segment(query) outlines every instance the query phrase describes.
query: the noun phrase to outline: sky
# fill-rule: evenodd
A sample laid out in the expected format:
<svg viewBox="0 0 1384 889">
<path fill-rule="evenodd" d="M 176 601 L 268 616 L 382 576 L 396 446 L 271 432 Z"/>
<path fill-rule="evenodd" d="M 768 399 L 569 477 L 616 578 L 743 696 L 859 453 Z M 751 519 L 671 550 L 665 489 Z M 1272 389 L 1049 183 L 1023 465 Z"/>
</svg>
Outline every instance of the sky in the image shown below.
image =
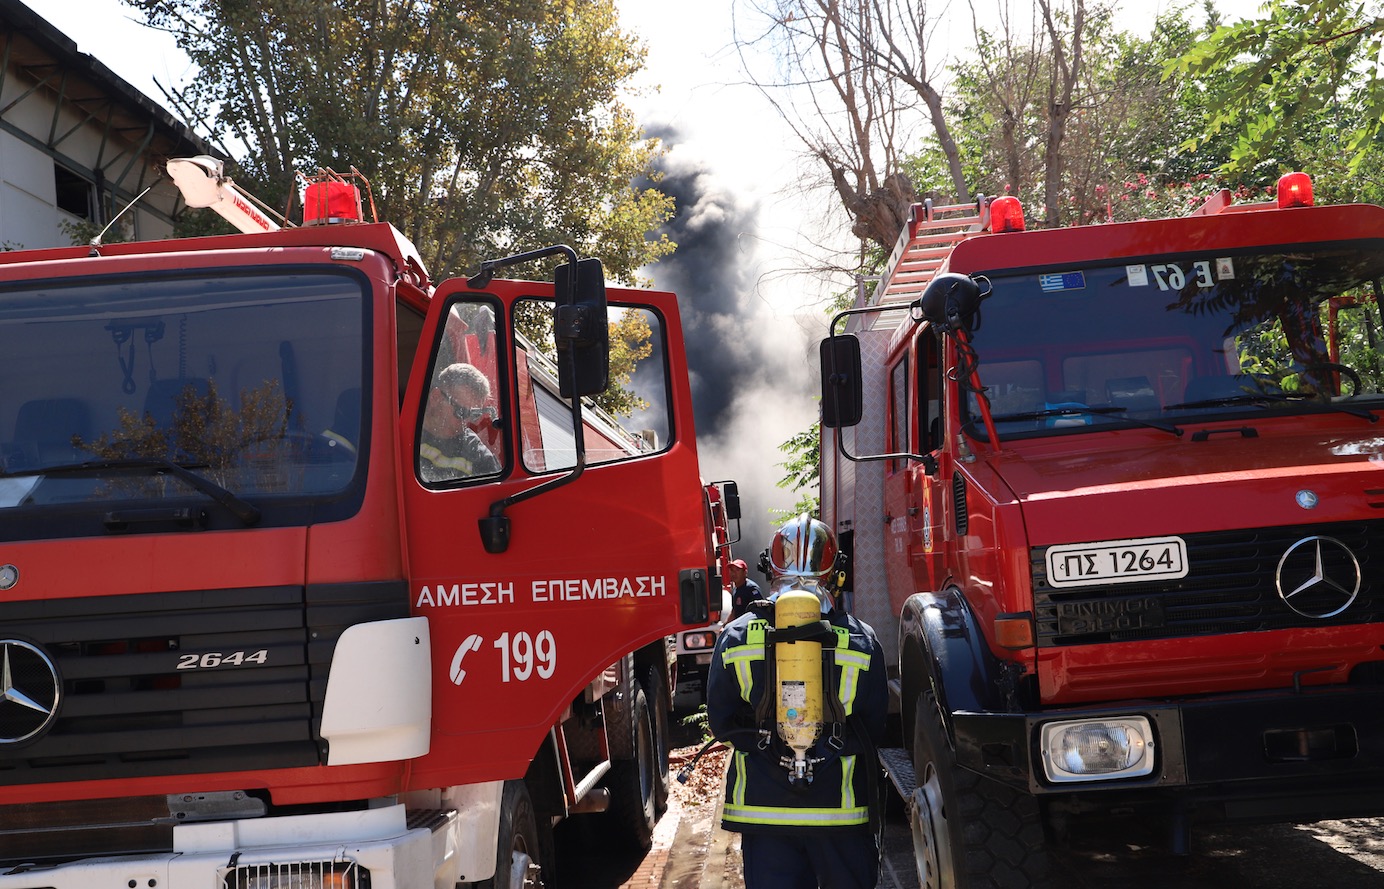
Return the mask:
<svg viewBox="0 0 1384 889">
<path fill-rule="evenodd" d="M 678 293 L 688 347 L 703 475 L 709 480 L 736 479 L 742 494 L 744 540 L 734 549 L 752 565 L 773 534 L 770 510 L 789 509 L 798 495 L 776 487 L 785 457 L 777 445 L 816 421 L 816 344 L 828 322 L 822 308 L 831 291 L 849 282 L 828 280 L 806 270 L 830 261 L 834 200 L 829 196 L 805 194 L 800 185 L 815 173 L 803 159 L 795 139 L 766 99 L 747 83 L 734 45 L 733 14 L 738 0 L 696 0 L 691 4 L 673 4 L 666 0 L 618 0 L 622 25 L 647 47 L 647 64 L 628 100 L 648 132 L 662 138 L 668 150 L 662 164 L 664 190 L 677 198 L 678 213 L 668 227 L 679 252 L 647 270 L 657 288 Z M 22 0 L 113 71 L 159 103 L 166 104 L 156 83 L 181 84 L 195 73 L 167 35 L 141 26 L 136 12 L 116 0 Z M 970 6 L 958 0 L 928 4 L 948 21 L 936 39 L 961 47 L 970 26 Z M 1122 28 L 1146 30 L 1166 3 L 1120 3 Z M 1229 20 L 1253 14 L 1262 0 L 1218 0 L 1217 6 Z M 752 26 L 741 5 L 739 27 Z M 981 11 L 996 4 L 975 0 Z"/>
</svg>

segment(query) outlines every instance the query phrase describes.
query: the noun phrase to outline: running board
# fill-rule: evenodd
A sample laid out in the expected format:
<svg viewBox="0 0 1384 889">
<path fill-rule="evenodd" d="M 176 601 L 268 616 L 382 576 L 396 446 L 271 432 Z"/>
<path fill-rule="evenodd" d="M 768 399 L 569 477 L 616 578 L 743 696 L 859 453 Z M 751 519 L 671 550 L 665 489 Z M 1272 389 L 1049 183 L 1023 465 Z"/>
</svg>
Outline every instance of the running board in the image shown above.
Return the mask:
<svg viewBox="0 0 1384 889">
<path fill-rule="evenodd" d="M 905 802 L 910 801 L 916 786 L 916 778 L 910 753 L 904 748 L 879 748 L 878 753 L 881 764 L 890 781 Z"/>
</svg>

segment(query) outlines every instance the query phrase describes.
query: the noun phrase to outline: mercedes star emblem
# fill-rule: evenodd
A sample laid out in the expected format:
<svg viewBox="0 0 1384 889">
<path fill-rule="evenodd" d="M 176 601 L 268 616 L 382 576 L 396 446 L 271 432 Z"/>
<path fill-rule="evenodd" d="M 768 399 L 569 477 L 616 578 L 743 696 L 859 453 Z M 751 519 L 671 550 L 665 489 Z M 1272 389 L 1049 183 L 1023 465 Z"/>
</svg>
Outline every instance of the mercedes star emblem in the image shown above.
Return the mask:
<svg viewBox="0 0 1384 889">
<path fill-rule="evenodd" d="M 28 643 L 12 639 L 0 640 L 0 744 L 18 743 L 32 738 L 50 726 L 56 716 L 62 687 L 54 663 L 42 650 Z"/>
<path fill-rule="evenodd" d="M 1345 544 L 1333 538 L 1321 536 L 1303 538 L 1288 548 L 1280 560 L 1276 575 L 1277 590 L 1284 603 L 1297 614 L 1314 619 L 1326 619 L 1340 614 L 1354 602 L 1361 588 L 1361 570 L 1357 559 Z"/>
</svg>

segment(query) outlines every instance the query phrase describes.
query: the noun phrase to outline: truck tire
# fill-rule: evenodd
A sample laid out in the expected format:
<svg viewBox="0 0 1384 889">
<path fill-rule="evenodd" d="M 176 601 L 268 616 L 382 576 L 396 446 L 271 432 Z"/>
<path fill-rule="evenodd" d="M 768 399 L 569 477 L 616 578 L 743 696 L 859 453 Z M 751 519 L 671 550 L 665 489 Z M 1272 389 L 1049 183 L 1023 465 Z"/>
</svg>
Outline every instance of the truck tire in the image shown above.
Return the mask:
<svg viewBox="0 0 1384 889">
<path fill-rule="evenodd" d="M 616 836 L 634 850 L 646 851 L 651 847 L 653 829 L 656 822 L 655 799 L 656 768 L 655 759 L 655 742 L 650 711 L 642 688 L 636 682 L 631 711 L 633 738 L 633 758 L 614 762 L 606 781 L 606 786 L 610 792 L 610 808 L 608 813 Z"/>
<path fill-rule="evenodd" d="M 911 823 L 919 880 L 923 889 L 1049 889 L 1050 862 L 1037 799 L 959 767 L 944 727 L 939 705 L 932 691 L 920 695 L 915 712 L 913 756 L 917 785 L 911 802 Z"/>
<path fill-rule="evenodd" d="M 542 867 L 546 864 L 540 851 L 539 829 L 531 797 L 523 780 L 509 780 L 504 783 L 497 839 L 496 870 L 493 878 L 477 884 L 478 889 L 543 889 Z"/>
<path fill-rule="evenodd" d="M 645 670 L 641 684 L 648 704 L 654 740 L 654 793 L 655 813 L 661 815 L 667 808 L 670 789 L 669 784 L 669 714 L 670 706 L 667 684 L 662 679 L 662 672 L 655 666 L 651 666 Z"/>
</svg>

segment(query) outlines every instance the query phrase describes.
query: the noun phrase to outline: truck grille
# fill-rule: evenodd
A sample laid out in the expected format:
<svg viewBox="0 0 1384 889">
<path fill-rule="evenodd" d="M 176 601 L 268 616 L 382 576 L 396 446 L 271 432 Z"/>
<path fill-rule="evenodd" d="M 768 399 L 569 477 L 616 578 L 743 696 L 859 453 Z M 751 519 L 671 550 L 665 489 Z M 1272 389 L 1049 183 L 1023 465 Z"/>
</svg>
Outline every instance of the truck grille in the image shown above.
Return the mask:
<svg viewBox="0 0 1384 889">
<path fill-rule="evenodd" d="M 0 785 L 7 785 L 312 766 L 320 762 L 319 724 L 331 657 L 340 634 L 352 624 L 407 616 L 407 592 L 402 582 L 295 587 L 263 587 L 0 603 L 0 648 L 29 652 L 31 646 L 46 653 L 60 678 L 55 719 L 30 739 L 11 743 L 0 737 Z M 25 681 L 52 688 L 51 673 L 45 668 L 41 677 L 27 676 Z M 0 709 L 0 735 L 10 724 Z"/>
<path fill-rule="evenodd" d="M 1045 647 L 1227 634 L 1304 627 L 1369 624 L 1384 620 L 1384 522 L 1354 522 L 1307 526 L 1302 525 L 1182 535 L 1187 545 L 1188 574 L 1181 579 L 1056 588 L 1047 583 L 1046 546 L 1032 549 L 1031 559 L 1038 644 Z M 1292 609 L 1279 594 L 1276 576 L 1281 559 L 1297 542 L 1317 536 L 1343 543 L 1360 565 L 1360 593 L 1337 614 L 1312 618 Z M 1326 578 L 1354 581 L 1354 569 L 1346 553 L 1328 542 L 1322 547 Z M 1294 600 L 1308 605 L 1300 610 L 1324 615 L 1333 610 L 1326 598 L 1314 602 L 1310 593 Z M 1284 584 L 1295 587 L 1301 579 L 1295 572 Z M 1347 601 L 1341 592 L 1338 604 Z"/>
</svg>

